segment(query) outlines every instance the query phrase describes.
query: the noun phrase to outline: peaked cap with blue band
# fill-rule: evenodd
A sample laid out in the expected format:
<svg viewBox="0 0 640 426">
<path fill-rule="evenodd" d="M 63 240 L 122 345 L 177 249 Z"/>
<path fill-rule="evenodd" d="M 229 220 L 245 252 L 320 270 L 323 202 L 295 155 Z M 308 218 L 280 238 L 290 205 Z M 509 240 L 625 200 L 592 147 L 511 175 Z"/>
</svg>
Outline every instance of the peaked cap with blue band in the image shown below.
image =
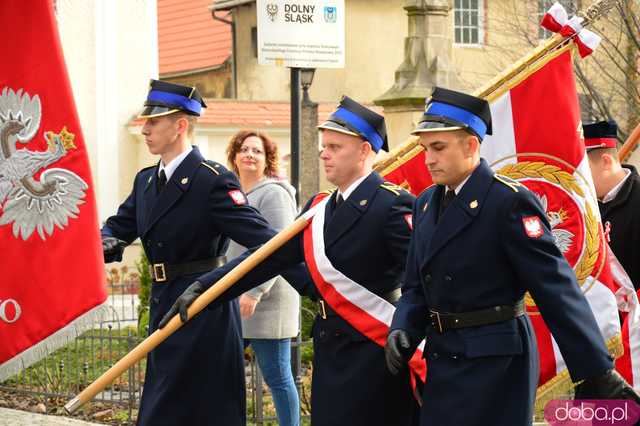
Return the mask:
<svg viewBox="0 0 640 426">
<path fill-rule="evenodd" d="M 166 115 L 180 111 L 190 115 L 200 116 L 202 107 L 207 107 L 201 96 L 195 87 L 185 86 L 164 81 L 151 79 L 149 92 L 142 111 L 137 118 L 148 118 Z"/>
<path fill-rule="evenodd" d="M 347 96 L 343 96 L 337 108 L 329 117 L 325 122 L 318 126 L 318 129 L 331 130 L 363 138 L 372 146 L 373 150 L 377 153 L 380 149 L 388 151 L 388 146 L 386 126 L 384 117 L 365 107 Z"/>
<path fill-rule="evenodd" d="M 487 134 L 492 135 L 492 124 L 489 104 L 486 100 L 459 92 L 438 87 L 435 87 L 431 97 L 427 102 L 426 108 L 422 118 L 416 129 L 411 133 L 416 134 L 424 132 L 450 131 L 463 129 L 478 137 L 481 142 Z"/>
<path fill-rule="evenodd" d="M 600 148 L 617 148 L 617 135 L 618 127 L 616 121 L 610 120 L 612 121 L 602 121 L 583 125 L 583 130 L 585 145 L 585 149 L 590 150 Z"/>
</svg>

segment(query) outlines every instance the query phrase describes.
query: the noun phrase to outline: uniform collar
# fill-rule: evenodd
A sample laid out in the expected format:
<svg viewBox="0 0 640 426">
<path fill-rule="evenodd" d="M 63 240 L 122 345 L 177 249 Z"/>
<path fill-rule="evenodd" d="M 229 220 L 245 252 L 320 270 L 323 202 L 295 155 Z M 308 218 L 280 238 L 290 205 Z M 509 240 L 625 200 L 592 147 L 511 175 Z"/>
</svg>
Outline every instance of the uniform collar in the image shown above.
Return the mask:
<svg viewBox="0 0 640 426">
<path fill-rule="evenodd" d="M 605 195 L 601 201 L 604 204 L 614 200 L 622 188 L 625 183 L 631 175 L 631 170 L 627 169 L 628 168 L 623 168 L 625 175 L 621 181 L 615 186 Z"/>
<path fill-rule="evenodd" d="M 477 214 L 494 179 L 494 173 L 485 160 L 481 159 L 479 164 L 469 176 L 456 188 L 457 192 L 454 202 L 459 204 L 465 211 L 473 216 Z"/>
<path fill-rule="evenodd" d="M 342 195 L 344 201 L 345 200 L 349 198 L 349 197 L 358 187 L 371 173 L 368 174 L 363 176 L 354 181 L 342 194 L 338 188 L 337 193 L 338 195 Z"/>
<path fill-rule="evenodd" d="M 462 188 L 469 179 L 471 176 L 473 172 L 472 172 L 459 184 L 454 189 L 455 194 L 458 195 Z M 447 187 L 447 191 L 448 190 L 452 188 Z"/>
<path fill-rule="evenodd" d="M 180 154 L 172 160 L 166 165 L 163 164 L 162 160 L 160 160 L 158 174 L 164 169 L 167 181 L 171 180 L 171 177 L 175 171 L 185 158 L 190 154 L 194 147 L 189 146 L 189 148 Z"/>
</svg>

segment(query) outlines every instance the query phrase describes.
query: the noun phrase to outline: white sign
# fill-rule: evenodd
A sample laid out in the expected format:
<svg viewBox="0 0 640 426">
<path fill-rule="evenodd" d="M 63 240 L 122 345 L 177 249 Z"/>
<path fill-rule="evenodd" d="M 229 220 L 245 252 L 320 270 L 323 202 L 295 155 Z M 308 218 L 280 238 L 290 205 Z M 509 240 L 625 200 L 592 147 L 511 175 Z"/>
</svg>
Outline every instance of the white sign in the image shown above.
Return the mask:
<svg viewBox="0 0 640 426">
<path fill-rule="evenodd" d="M 345 11 L 344 0 L 257 0 L 258 46 L 258 61 L 260 65 L 270 65 L 306 68 L 344 68 L 345 24 Z"/>
</svg>

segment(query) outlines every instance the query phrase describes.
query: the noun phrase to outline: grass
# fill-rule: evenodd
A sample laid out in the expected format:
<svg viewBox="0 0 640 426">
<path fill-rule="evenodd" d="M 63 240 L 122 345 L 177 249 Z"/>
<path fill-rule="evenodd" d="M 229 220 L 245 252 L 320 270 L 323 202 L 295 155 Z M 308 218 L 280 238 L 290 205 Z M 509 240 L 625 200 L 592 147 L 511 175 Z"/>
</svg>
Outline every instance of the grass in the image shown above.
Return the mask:
<svg viewBox="0 0 640 426">
<path fill-rule="evenodd" d="M 112 329 L 102 328 L 88 331 L 25 370 L 2 383 L 3 386 L 11 386 L 36 391 L 62 394 L 69 393 L 75 393 L 81 390 L 101 375 L 117 361 L 130 351 L 141 339 L 137 337 L 135 328 Z M 109 390 L 120 390 L 128 388 L 130 380 L 138 384 L 144 379 L 144 360 L 113 383 Z"/>
</svg>

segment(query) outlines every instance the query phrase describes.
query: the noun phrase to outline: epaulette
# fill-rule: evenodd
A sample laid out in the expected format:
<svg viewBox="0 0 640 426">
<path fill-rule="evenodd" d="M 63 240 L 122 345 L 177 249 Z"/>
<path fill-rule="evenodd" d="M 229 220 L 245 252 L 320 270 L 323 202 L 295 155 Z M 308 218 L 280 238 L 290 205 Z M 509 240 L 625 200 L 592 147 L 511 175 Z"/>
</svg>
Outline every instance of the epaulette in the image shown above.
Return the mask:
<svg viewBox="0 0 640 426">
<path fill-rule="evenodd" d="M 139 175 L 144 172 L 147 171 L 149 171 L 157 166 L 157 163 L 156 165 L 152 165 L 144 168 L 139 171 L 138 174 Z M 153 178 L 153 173 L 150 173 L 148 177 L 145 185 L 149 185 L 151 182 Z"/>
<path fill-rule="evenodd" d="M 202 164 L 201 165 L 212 171 L 215 175 L 219 175 L 221 173 L 216 169 L 220 167 L 221 166 L 217 163 L 208 161 L 204 161 L 200 163 Z"/>
<path fill-rule="evenodd" d="M 522 185 L 522 184 L 516 180 L 513 179 L 503 175 L 499 174 L 495 173 L 497 174 L 494 174 L 494 178 L 500 182 L 511 188 L 514 192 L 518 192 L 518 188 L 523 186 Z"/>
<path fill-rule="evenodd" d="M 406 191 L 406 189 L 401 186 L 395 184 L 387 181 L 384 181 L 384 182 L 380 184 L 380 187 L 398 196 L 400 195 L 401 191 Z"/>
</svg>

